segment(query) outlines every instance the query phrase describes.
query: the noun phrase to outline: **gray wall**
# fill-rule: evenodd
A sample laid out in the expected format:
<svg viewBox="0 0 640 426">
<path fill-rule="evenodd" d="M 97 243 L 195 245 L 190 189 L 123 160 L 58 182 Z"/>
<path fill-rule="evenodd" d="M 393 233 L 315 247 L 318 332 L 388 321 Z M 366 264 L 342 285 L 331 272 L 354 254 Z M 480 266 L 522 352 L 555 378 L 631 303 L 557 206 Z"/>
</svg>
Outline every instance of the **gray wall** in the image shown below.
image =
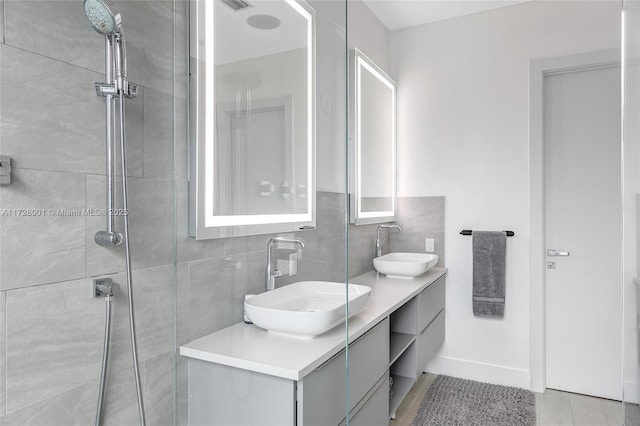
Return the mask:
<svg viewBox="0 0 640 426">
<path fill-rule="evenodd" d="M 99 248 L 93 241 L 93 234 L 104 227 L 104 217 L 64 217 L 46 212 L 43 217 L 0 216 L 0 424 L 92 424 L 98 392 L 104 320 L 104 301 L 90 296 L 92 277 L 109 274 L 121 287 L 114 300 L 113 337 L 104 425 L 137 424 L 137 411 L 129 342 L 126 306 L 127 297 L 122 249 Z M 54 209 L 104 208 L 104 101 L 94 94 L 94 82 L 103 80 L 104 40 L 91 29 L 83 13 L 82 1 L 39 1 L 5 0 L 0 3 L 0 153 L 14 157 L 14 183 L 0 187 L 0 209 L 29 208 Z M 173 3 L 160 1 L 115 1 L 122 14 L 127 37 L 131 81 L 141 86 L 139 99 L 128 101 L 128 142 L 133 266 L 140 360 L 148 422 L 155 425 L 173 424 L 175 341 L 174 333 L 175 249 L 173 73 Z M 185 25 L 186 10 L 179 1 L 175 23 Z"/>
</svg>

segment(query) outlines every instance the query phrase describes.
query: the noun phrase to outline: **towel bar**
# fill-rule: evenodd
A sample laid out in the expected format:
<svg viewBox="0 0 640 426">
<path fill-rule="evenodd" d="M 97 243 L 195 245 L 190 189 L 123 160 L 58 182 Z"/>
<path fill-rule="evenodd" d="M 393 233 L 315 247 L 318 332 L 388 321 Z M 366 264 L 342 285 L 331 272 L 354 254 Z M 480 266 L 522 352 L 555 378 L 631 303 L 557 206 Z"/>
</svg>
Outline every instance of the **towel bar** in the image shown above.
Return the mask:
<svg viewBox="0 0 640 426">
<path fill-rule="evenodd" d="M 473 230 L 463 230 L 459 233 L 462 235 L 472 235 Z M 502 231 L 506 233 L 506 236 L 510 237 L 515 235 L 516 234 L 512 231 Z"/>
</svg>

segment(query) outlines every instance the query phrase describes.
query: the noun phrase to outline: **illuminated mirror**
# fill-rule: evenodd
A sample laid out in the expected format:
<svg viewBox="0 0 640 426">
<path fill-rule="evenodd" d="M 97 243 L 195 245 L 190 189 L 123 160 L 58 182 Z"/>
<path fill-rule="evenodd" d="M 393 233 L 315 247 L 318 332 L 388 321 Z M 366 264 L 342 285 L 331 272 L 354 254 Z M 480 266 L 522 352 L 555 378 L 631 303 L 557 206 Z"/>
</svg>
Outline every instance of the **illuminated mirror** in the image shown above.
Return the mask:
<svg viewBox="0 0 640 426">
<path fill-rule="evenodd" d="M 352 97 L 351 126 L 352 133 L 350 138 L 351 156 L 353 160 L 350 186 L 351 198 L 351 222 L 357 224 L 380 223 L 394 220 L 396 197 L 396 108 L 395 83 L 383 70 L 356 48 L 352 53 L 352 85 L 354 92 Z"/>
<path fill-rule="evenodd" d="M 314 11 L 304 1 L 288 0 L 191 0 L 190 92 L 190 234 L 197 239 L 213 238 L 292 231 L 315 227 L 314 62 Z"/>
</svg>

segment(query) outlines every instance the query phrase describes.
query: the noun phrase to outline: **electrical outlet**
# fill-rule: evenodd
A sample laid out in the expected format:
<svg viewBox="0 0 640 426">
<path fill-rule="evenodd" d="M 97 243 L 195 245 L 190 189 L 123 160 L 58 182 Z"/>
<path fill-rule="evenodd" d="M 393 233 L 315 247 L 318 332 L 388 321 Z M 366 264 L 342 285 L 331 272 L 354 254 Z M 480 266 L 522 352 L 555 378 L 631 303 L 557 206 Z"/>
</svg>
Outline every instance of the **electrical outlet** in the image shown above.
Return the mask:
<svg viewBox="0 0 640 426">
<path fill-rule="evenodd" d="M 298 254 L 296 253 L 291 253 L 289 256 L 289 276 L 293 276 L 297 274 L 297 268 Z"/>
<path fill-rule="evenodd" d="M 434 239 L 432 238 L 425 238 L 425 251 L 430 253 L 434 252 Z"/>
</svg>

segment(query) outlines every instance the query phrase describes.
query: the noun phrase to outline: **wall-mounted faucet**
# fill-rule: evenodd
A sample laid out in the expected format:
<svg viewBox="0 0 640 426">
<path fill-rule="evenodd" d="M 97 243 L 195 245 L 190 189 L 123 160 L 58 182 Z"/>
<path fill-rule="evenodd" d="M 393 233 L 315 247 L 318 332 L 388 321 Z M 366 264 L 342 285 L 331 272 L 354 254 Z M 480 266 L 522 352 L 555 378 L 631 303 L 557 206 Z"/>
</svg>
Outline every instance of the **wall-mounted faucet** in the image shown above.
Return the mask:
<svg viewBox="0 0 640 426">
<path fill-rule="evenodd" d="M 272 263 L 272 248 L 274 244 L 279 243 L 292 243 L 297 244 L 304 248 L 306 247 L 305 241 L 299 238 L 287 237 L 274 237 L 269 240 L 267 250 L 267 261 L 265 273 L 265 291 L 270 291 L 275 289 L 275 278 L 280 277 L 282 274 L 281 270 L 276 270 Z"/>
<path fill-rule="evenodd" d="M 397 229 L 398 231 L 402 231 L 401 227 L 399 225 L 393 224 L 383 224 L 378 226 L 377 230 L 376 247 L 376 257 L 380 257 L 382 254 L 382 242 L 380 236 L 380 232 L 381 228 Z"/>
</svg>

